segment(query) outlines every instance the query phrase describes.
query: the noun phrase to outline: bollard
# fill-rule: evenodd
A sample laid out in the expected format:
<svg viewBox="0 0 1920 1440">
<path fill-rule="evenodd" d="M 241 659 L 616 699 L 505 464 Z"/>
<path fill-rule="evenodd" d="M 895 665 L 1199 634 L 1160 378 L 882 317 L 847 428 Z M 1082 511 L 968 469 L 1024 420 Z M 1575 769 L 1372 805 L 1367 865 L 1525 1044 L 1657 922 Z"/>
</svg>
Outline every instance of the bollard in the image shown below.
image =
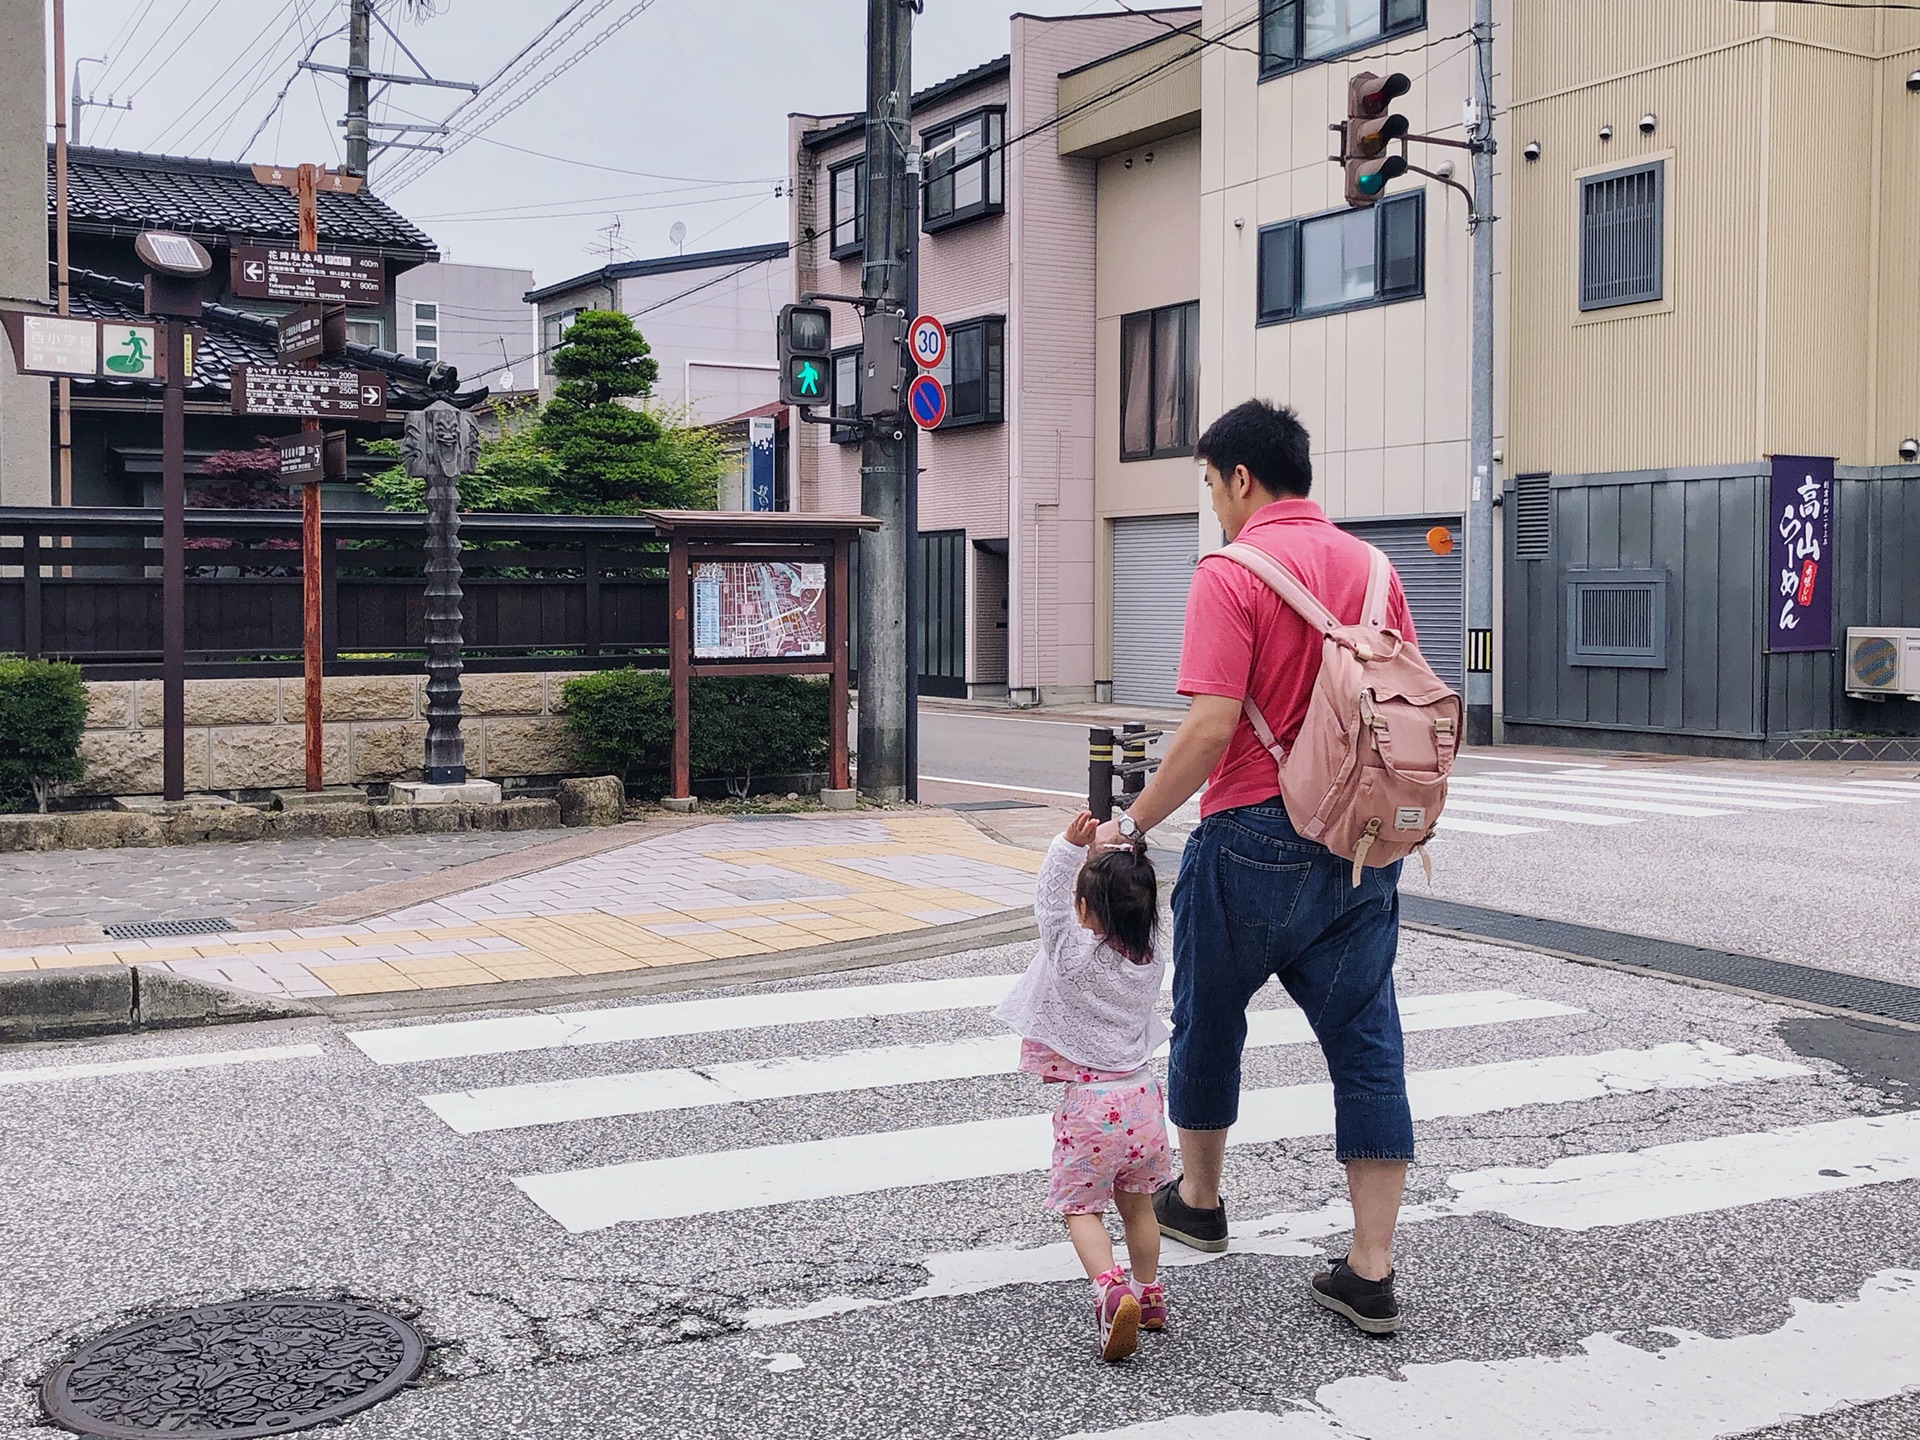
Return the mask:
<svg viewBox="0 0 1920 1440">
<path fill-rule="evenodd" d="M 1123 802 L 1130 807 L 1132 799 L 1144 789 L 1149 768 L 1147 764 L 1147 726 L 1140 722 L 1128 722 L 1123 727 L 1121 736 L 1122 782 Z"/>
<path fill-rule="evenodd" d="M 1113 808 L 1113 781 L 1114 733 L 1110 728 L 1089 727 L 1089 792 L 1088 808 L 1095 820 L 1103 823 L 1112 818 Z"/>
</svg>

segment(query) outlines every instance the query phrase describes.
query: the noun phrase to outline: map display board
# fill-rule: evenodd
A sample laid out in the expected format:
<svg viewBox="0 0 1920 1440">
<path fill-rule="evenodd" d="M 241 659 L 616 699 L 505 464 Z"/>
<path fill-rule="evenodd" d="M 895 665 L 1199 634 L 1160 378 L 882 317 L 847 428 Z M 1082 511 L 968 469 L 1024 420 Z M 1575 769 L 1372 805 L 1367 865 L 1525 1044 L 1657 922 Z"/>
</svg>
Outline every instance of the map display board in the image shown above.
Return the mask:
<svg viewBox="0 0 1920 1440">
<path fill-rule="evenodd" d="M 693 574 L 693 652 L 696 659 L 750 659 L 773 660 L 823 658 L 827 652 L 826 564 L 779 561 L 713 561 L 696 564 Z"/>
</svg>

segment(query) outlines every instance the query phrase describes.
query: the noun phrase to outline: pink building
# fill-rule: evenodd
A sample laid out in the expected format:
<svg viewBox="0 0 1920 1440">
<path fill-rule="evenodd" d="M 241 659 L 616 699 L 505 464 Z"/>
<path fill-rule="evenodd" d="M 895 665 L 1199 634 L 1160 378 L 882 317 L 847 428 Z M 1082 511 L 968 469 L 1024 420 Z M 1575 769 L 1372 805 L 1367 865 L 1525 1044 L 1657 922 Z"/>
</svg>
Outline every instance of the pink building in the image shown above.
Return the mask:
<svg viewBox="0 0 1920 1440">
<path fill-rule="evenodd" d="M 919 264 L 920 309 L 941 318 L 949 332 L 947 422 L 921 440 L 919 508 L 926 641 L 922 667 L 923 693 L 1010 698 L 1022 704 L 1096 699 L 1096 593 L 1095 421 L 1097 324 L 1096 158 L 1061 155 L 1056 133 L 1062 73 L 1167 35 L 1167 23 L 1190 24 L 1193 10 L 1147 14 L 1012 19 L 1009 55 L 922 91 L 912 99 L 913 129 L 921 150 L 960 141 L 930 164 L 923 193 Z M 790 216 L 795 292 L 858 293 L 864 232 L 863 119 L 857 115 L 790 117 L 795 184 Z M 793 489 L 799 510 L 853 512 L 860 506 L 860 446 L 829 440 L 826 426 L 795 426 Z M 835 305 L 836 406 L 854 414 L 859 332 L 852 308 Z"/>
</svg>

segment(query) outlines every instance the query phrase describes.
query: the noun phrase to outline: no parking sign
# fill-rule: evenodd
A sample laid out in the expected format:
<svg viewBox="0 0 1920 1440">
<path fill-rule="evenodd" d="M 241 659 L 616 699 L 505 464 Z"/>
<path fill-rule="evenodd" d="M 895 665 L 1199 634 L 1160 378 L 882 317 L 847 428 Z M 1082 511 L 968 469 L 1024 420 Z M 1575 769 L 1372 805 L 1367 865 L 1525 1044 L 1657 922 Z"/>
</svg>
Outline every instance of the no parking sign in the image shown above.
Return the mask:
<svg viewBox="0 0 1920 1440">
<path fill-rule="evenodd" d="M 923 430 L 931 430 L 938 427 L 945 416 L 947 402 L 944 388 L 936 377 L 924 373 L 914 378 L 909 387 L 907 398 L 908 410 L 916 424 Z"/>
</svg>

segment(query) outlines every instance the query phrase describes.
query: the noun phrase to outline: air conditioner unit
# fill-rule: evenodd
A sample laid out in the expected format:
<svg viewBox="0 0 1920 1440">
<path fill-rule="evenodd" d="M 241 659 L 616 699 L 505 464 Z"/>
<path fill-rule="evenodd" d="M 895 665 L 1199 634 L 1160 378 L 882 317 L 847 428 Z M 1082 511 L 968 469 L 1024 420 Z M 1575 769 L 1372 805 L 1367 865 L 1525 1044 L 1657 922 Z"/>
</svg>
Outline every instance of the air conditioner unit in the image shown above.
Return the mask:
<svg viewBox="0 0 1920 1440">
<path fill-rule="evenodd" d="M 1854 698 L 1879 699 L 1901 696 L 1920 701 L 1920 629 L 1871 628 L 1849 627 L 1845 643 L 1845 691 Z"/>
</svg>

